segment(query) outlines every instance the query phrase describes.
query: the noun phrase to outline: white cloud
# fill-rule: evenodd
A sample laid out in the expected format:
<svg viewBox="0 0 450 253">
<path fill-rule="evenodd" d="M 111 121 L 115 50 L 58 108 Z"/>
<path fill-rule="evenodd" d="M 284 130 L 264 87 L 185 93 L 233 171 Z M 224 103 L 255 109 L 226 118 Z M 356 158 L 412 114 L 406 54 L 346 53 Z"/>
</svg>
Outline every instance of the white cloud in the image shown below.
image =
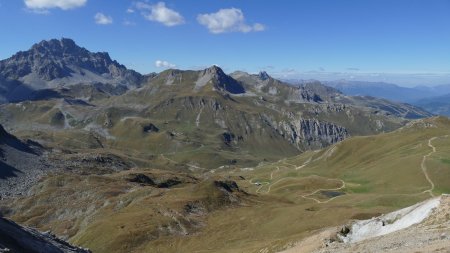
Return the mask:
<svg viewBox="0 0 450 253">
<path fill-rule="evenodd" d="M 126 11 L 126 13 L 134 13 L 135 12 L 134 9 L 130 8 L 129 7 Z"/>
<path fill-rule="evenodd" d="M 29 9 L 41 11 L 53 8 L 59 8 L 65 10 L 67 10 L 84 6 L 86 4 L 87 0 L 24 0 L 26 7 Z"/>
<path fill-rule="evenodd" d="M 256 23 L 250 26 L 245 22 L 245 18 L 243 13 L 240 9 L 234 8 L 228 9 L 220 9 L 217 13 L 203 14 L 199 14 L 197 17 L 197 21 L 202 25 L 208 28 L 209 32 L 216 34 L 230 32 L 241 32 L 246 33 L 254 31 L 257 32 L 266 30 L 264 24 Z"/>
<path fill-rule="evenodd" d="M 101 13 L 97 13 L 94 17 L 96 25 L 97 24 L 104 25 L 108 25 L 113 23 L 113 20 L 111 16 L 106 16 L 105 14 Z"/>
<path fill-rule="evenodd" d="M 169 61 L 157 60 L 155 62 L 155 66 L 159 68 L 172 68 L 176 67 L 176 65 L 168 62 Z"/>
<path fill-rule="evenodd" d="M 167 26 L 174 26 L 183 24 L 185 22 L 183 16 L 174 10 L 167 8 L 164 2 L 159 2 L 153 5 L 141 2 L 137 2 L 135 5 L 136 8 L 141 11 L 141 14 L 147 19 L 151 21 L 159 22 Z"/>
</svg>

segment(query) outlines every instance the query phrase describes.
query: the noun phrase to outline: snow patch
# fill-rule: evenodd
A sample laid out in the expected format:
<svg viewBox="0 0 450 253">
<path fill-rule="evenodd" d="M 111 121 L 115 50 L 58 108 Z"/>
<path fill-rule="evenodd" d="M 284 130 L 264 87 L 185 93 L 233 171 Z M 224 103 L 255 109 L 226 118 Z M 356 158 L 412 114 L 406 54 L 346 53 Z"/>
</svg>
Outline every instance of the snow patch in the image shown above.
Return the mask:
<svg viewBox="0 0 450 253">
<path fill-rule="evenodd" d="M 350 231 L 347 236 L 342 238 L 343 241 L 347 243 L 357 242 L 371 238 L 391 233 L 411 226 L 421 222 L 431 214 L 432 210 L 439 206 L 440 202 L 440 198 L 435 198 L 385 215 L 379 217 L 373 218 L 369 220 L 359 221 L 355 223 L 351 226 Z"/>
</svg>

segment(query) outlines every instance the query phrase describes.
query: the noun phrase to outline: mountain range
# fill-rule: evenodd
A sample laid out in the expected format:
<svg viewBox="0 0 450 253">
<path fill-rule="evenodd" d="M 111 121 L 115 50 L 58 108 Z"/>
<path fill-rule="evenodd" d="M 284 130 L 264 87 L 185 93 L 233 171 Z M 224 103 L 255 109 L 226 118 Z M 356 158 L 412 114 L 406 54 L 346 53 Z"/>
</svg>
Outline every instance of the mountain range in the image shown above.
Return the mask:
<svg viewBox="0 0 450 253">
<path fill-rule="evenodd" d="M 112 60 L 107 53 L 92 53 L 69 39 L 53 40 L 36 43 L 29 49 L 0 62 L 0 214 L 28 227 L 34 227 L 40 231 L 50 230 L 60 238 L 97 252 L 277 252 L 322 228 L 341 225 L 353 219 L 365 219 L 416 203 L 436 194 L 448 192 L 448 136 L 450 132 L 450 122 L 414 105 L 371 96 L 353 96 L 318 81 L 309 81 L 294 85 L 274 78 L 264 71 L 254 74 L 238 71 L 226 73 L 217 65 L 201 70 L 168 69 L 158 73 L 140 74 Z"/>
<path fill-rule="evenodd" d="M 440 85 L 432 87 L 424 86 L 408 87 L 404 87 L 393 84 L 380 82 L 349 81 L 345 80 L 339 80 L 337 81 L 330 81 L 324 82 L 324 84 L 333 87 L 347 95 L 356 96 L 369 96 L 407 103 L 420 107 L 428 111 L 438 115 L 443 115 L 450 116 L 450 100 L 446 99 L 450 96 L 450 85 Z"/>
<path fill-rule="evenodd" d="M 354 135 L 364 135 L 394 130 L 412 119 L 430 116 L 432 114 L 411 105 L 373 98 L 369 99 L 344 95 L 337 90 L 317 82 L 294 86 L 275 79 L 264 72 L 254 75 L 243 72 L 235 72 L 227 75 L 217 66 L 198 71 L 170 69 L 157 74 L 141 75 L 110 59 L 108 53 L 92 53 L 76 45 L 71 39 L 41 41 L 28 51 L 16 53 L 13 57 L 0 62 L 0 73 L 5 103 L 0 114 L 1 123 L 28 138 L 39 136 L 40 141 L 57 145 L 67 142 L 67 138 L 74 138 L 80 141 L 66 145 L 73 147 L 91 148 L 104 147 L 149 153 L 156 157 L 163 154 L 187 164 L 203 167 L 214 161 L 214 166 L 239 163 L 250 164 L 260 159 L 278 159 L 287 154 L 294 154 L 310 149 L 324 147 Z M 8 101 L 24 101 L 19 104 L 6 103 Z"/>
</svg>

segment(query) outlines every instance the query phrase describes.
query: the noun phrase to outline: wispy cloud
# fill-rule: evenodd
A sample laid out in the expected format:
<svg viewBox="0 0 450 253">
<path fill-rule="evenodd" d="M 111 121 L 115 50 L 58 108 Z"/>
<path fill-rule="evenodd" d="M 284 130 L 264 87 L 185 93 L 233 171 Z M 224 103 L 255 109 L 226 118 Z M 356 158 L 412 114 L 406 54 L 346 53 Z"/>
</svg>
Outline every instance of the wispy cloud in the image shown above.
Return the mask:
<svg viewBox="0 0 450 253">
<path fill-rule="evenodd" d="M 134 22 L 126 19 L 124 20 L 123 20 L 122 24 L 125 26 L 134 26 L 137 24 Z"/>
<path fill-rule="evenodd" d="M 220 9 L 218 12 L 206 14 L 199 14 L 197 17 L 197 21 L 202 25 L 206 27 L 211 33 L 216 34 L 231 32 L 242 32 L 244 33 L 265 31 L 265 26 L 259 23 L 255 23 L 252 25 L 247 24 L 242 10 L 235 8 L 230 8 L 228 9 Z"/>
<path fill-rule="evenodd" d="M 185 22 L 184 18 L 181 14 L 174 10 L 167 7 L 164 2 L 159 2 L 154 5 L 142 2 L 135 3 L 135 8 L 139 10 L 143 16 L 145 18 L 148 20 L 158 22 L 170 27 L 183 24 Z"/>
<path fill-rule="evenodd" d="M 156 60 L 155 62 L 155 66 L 158 68 L 172 68 L 176 67 L 176 65 L 171 63 L 167 61 L 161 60 Z"/>
<path fill-rule="evenodd" d="M 76 8 L 84 6 L 86 4 L 87 0 L 24 0 L 25 6 L 30 10 L 37 13 L 48 13 L 48 10 L 54 8 L 58 8 L 63 10 L 67 10 Z"/>
<path fill-rule="evenodd" d="M 102 13 L 98 13 L 94 16 L 95 22 L 96 24 L 103 25 L 108 25 L 113 23 L 113 18 Z"/>
</svg>

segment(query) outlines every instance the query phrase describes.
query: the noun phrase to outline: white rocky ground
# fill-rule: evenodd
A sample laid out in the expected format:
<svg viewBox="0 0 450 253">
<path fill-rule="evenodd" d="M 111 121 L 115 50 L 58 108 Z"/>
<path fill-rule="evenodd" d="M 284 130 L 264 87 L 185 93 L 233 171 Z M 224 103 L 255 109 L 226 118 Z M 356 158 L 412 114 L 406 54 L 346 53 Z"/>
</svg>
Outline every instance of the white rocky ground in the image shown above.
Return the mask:
<svg viewBox="0 0 450 253">
<path fill-rule="evenodd" d="M 350 231 L 346 237 L 341 237 L 342 242 L 334 242 L 330 243 L 330 238 L 340 237 L 339 232 L 340 228 L 335 228 L 327 229 L 315 235 L 305 239 L 296 244 L 293 248 L 283 251 L 283 253 L 306 252 L 326 253 L 353 252 L 394 252 L 398 253 L 421 252 L 450 252 L 450 195 L 442 195 L 441 197 L 435 198 L 373 219 L 355 222 L 350 227 Z"/>
</svg>

